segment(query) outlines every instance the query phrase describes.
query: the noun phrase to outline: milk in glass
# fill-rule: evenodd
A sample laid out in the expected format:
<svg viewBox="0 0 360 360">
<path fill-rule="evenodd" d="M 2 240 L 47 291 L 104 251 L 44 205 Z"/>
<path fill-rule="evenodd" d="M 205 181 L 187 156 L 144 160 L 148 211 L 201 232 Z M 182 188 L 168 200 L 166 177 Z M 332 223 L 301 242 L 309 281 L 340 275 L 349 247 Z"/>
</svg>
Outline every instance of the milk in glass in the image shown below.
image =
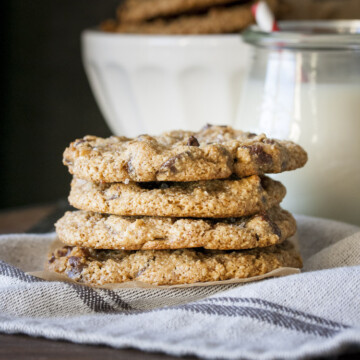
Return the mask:
<svg viewBox="0 0 360 360">
<path fill-rule="evenodd" d="M 334 33 L 334 49 L 327 44 L 323 47 L 318 43 L 313 46 L 297 47 L 293 45 L 286 47 L 286 41 L 274 47 L 255 47 L 252 66 L 246 82 L 240 104 L 235 127 L 281 139 L 288 139 L 300 144 L 308 152 L 309 158 L 308 163 L 302 169 L 272 176 L 284 183 L 288 191 L 281 206 L 293 212 L 341 220 L 360 225 L 360 48 L 359 33 L 350 40 L 345 38 L 342 43 L 337 44 L 342 35 Z M 316 35 L 318 41 L 322 36 Z M 359 47 L 354 46 L 358 40 Z"/>
</svg>

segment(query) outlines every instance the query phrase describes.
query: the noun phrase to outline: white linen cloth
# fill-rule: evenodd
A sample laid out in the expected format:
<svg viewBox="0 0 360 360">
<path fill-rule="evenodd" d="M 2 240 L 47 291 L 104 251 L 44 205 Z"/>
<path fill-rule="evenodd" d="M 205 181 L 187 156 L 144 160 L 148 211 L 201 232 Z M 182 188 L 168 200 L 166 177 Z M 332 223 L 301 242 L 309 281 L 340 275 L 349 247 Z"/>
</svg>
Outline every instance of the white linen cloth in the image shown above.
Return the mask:
<svg viewBox="0 0 360 360">
<path fill-rule="evenodd" d="M 18 234 L 0 236 L 0 331 L 7 333 L 22 333 L 54 339 L 64 339 L 79 343 L 104 344 L 114 347 L 132 347 L 149 351 L 159 351 L 180 356 L 191 354 L 206 358 L 291 359 L 317 355 L 333 354 L 347 345 L 360 345 L 360 227 L 327 220 L 298 216 L 298 230 L 300 246 L 304 260 L 303 273 L 241 285 L 229 285 L 180 289 L 120 289 L 113 291 L 60 282 L 47 282 L 26 274 L 25 271 L 40 270 L 45 260 L 47 246 L 55 239 L 55 234 L 32 235 Z"/>
</svg>

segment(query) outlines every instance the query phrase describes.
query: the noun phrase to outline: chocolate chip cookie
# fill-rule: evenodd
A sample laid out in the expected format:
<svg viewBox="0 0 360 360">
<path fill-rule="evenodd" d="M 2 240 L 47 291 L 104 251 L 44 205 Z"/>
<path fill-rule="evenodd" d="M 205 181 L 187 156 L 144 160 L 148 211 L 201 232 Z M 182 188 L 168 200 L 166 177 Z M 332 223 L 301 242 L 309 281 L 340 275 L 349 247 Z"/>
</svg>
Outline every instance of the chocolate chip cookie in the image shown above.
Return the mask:
<svg viewBox="0 0 360 360">
<path fill-rule="evenodd" d="M 134 139 L 113 136 L 106 139 L 94 136 L 86 136 L 71 143 L 69 147 L 65 150 L 63 162 L 76 177 L 95 182 L 122 182 L 135 181 L 139 182 L 160 181 L 195 181 L 227 178 L 233 173 L 241 177 L 288 171 L 304 166 L 307 160 L 307 154 L 300 146 L 290 141 L 269 139 L 264 134 L 258 135 L 237 130 L 227 126 L 212 126 L 208 125 L 198 132 L 182 131 L 171 131 L 158 136 L 141 135 Z"/>
<path fill-rule="evenodd" d="M 292 236 L 296 230 L 295 220 L 290 213 L 276 206 L 266 212 L 242 218 L 214 219 L 176 218 L 158 217 L 129 217 L 103 214 L 84 211 L 67 212 L 56 224 L 56 230 L 60 240 L 67 245 L 100 249 L 129 250 L 154 250 L 202 247 L 206 249 L 231 250 L 236 250 L 275 245 Z"/>
<path fill-rule="evenodd" d="M 73 280 L 90 285 L 102 285 L 110 283 L 120 283 L 135 280 L 158 285 L 192 284 L 198 282 L 204 282 L 246 278 L 264 274 L 281 267 L 289 267 L 300 268 L 302 264 L 301 257 L 290 242 L 286 241 L 281 244 L 259 249 L 231 251 L 191 249 L 171 250 L 143 250 L 133 251 L 111 250 L 98 250 L 66 246 L 55 251 L 49 258 L 47 268 L 51 271 L 66 275 Z"/>
<path fill-rule="evenodd" d="M 162 18 L 144 22 L 137 23 L 129 22 L 125 22 L 107 21 L 101 24 L 102 30 L 106 31 L 122 33 L 153 34 L 175 35 L 196 34 L 206 34 L 233 33 L 244 29 L 248 26 L 253 23 L 253 17 L 251 12 L 250 5 L 239 5 L 241 6 L 223 7 L 212 8 L 203 14 L 189 15 L 184 15 L 173 18 Z"/>
<path fill-rule="evenodd" d="M 202 34 L 233 33 L 242 30 L 254 22 L 251 10 L 251 5 L 256 1 L 244 0 L 150 0 L 145 1 L 141 0 L 127 0 L 118 8 L 116 20 L 108 20 L 102 23 L 99 27 L 104 31 L 124 33 L 161 34 Z M 273 12 L 276 12 L 278 7 L 278 0 L 266 0 Z"/>
<path fill-rule="evenodd" d="M 145 1 L 141 0 L 127 0 L 120 5 L 117 11 L 117 17 L 120 22 L 140 22 L 158 17 L 174 16 L 175 15 L 191 12 L 207 9 L 213 6 L 227 4 L 236 2 L 238 0 L 170 0 L 149 0 Z"/>
<path fill-rule="evenodd" d="M 238 217 L 254 214 L 268 209 L 280 203 L 286 192 L 285 187 L 279 182 L 266 177 L 260 177 L 256 175 L 240 179 L 215 180 L 192 182 L 175 182 L 119 183 L 106 183 L 98 184 L 75 178 L 72 181 L 69 199 L 70 204 L 79 209 L 109 214 L 139 216 L 139 215 L 152 216 L 187 217 L 213 217 L 217 218 Z"/>
</svg>

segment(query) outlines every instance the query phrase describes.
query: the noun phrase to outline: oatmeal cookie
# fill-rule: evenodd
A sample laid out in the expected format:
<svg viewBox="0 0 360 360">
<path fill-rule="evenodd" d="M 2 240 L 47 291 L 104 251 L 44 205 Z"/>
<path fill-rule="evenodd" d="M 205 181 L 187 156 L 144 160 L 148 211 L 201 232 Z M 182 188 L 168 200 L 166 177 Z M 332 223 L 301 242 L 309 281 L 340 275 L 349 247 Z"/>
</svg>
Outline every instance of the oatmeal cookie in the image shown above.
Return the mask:
<svg viewBox="0 0 360 360">
<path fill-rule="evenodd" d="M 120 283 L 134 280 L 159 285 L 172 285 L 246 278 L 264 274 L 281 267 L 289 267 L 300 268 L 302 264 L 300 255 L 290 242 L 286 241 L 281 244 L 259 249 L 230 251 L 192 249 L 170 250 L 142 250 L 134 251 L 112 250 L 98 250 L 66 246 L 57 250 L 50 255 L 47 265 L 48 270 L 63 274 L 76 281 L 92 285 L 102 285 L 110 283 Z"/>
<path fill-rule="evenodd" d="M 184 15 L 171 19 L 162 18 L 147 22 L 135 23 L 115 22 L 115 27 L 110 31 L 124 33 L 151 34 L 175 35 L 196 34 L 208 34 L 231 33 L 237 32 L 244 29 L 253 23 L 253 17 L 249 5 L 241 5 L 230 7 L 220 7 L 212 8 L 204 14 L 196 15 Z"/>
<path fill-rule="evenodd" d="M 100 249 L 127 250 L 157 250 L 202 247 L 206 249 L 229 250 L 236 250 L 270 246 L 279 243 L 292 236 L 296 230 L 295 220 L 290 213 L 277 206 L 265 212 L 247 217 L 223 219 L 169 218 L 165 217 L 129 217 L 112 215 L 83 211 L 67 212 L 56 224 L 56 231 L 61 241 L 67 245 Z"/>
<path fill-rule="evenodd" d="M 307 160 L 307 154 L 300 146 L 290 141 L 269 139 L 264 134 L 258 135 L 237 130 L 227 126 L 214 126 L 208 125 L 198 132 L 182 131 L 171 131 L 158 136 L 141 135 L 134 139 L 113 136 L 106 139 L 94 136 L 86 136 L 71 143 L 64 153 L 63 161 L 73 175 L 79 178 L 95 182 L 122 182 L 135 181 L 139 182 L 158 181 L 190 181 L 207 180 L 227 178 L 233 173 L 241 177 L 293 170 L 303 166 Z"/>
<path fill-rule="evenodd" d="M 286 193 L 285 187 L 279 182 L 266 177 L 253 176 L 234 180 L 215 180 L 192 182 L 165 182 L 131 183 L 127 184 L 121 183 L 106 183 L 98 184 L 74 178 L 72 182 L 69 203 L 78 209 L 116 215 L 187 217 L 212 217 L 216 218 L 239 217 L 254 214 L 268 209 L 280 203 Z"/>
<path fill-rule="evenodd" d="M 254 22 L 253 16 L 251 12 L 251 5 L 256 1 L 214 0 L 149 0 L 145 1 L 139 0 L 129 0 L 119 7 L 117 14 L 117 20 L 108 20 L 102 23 L 100 27 L 103 31 L 125 33 L 152 34 L 178 35 L 195 34 L 209 34 L 232 33 L 241 31 Z M 266 0 L 273 12 L 276 12 L 278 7 L 278 0 Z"/>
<path fill-rule="evenodd" d="M 222 5 L 236 2 L 238 0 L 160 0 L 127 0 L 122 3 L 117 10 L 117 17 L 120 23 L 124 22 L 129 23 L 140 22 L 158 17 L 174 16 L 175 15 L 191 12 L 207 9 L 210 7 L 218 5 Z"/>
</svg>

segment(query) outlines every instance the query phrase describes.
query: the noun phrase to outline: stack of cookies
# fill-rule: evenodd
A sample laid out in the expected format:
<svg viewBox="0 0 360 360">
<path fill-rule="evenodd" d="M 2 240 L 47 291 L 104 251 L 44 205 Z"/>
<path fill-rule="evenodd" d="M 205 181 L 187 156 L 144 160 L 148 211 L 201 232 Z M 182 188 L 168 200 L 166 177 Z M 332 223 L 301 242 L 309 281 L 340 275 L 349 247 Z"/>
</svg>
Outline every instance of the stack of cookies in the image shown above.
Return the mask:
<svg viewBox="0 0 360 360">
<path fill-rule="evenodd" d="M 307 161 L 306 151 L 292 142 L 269 139 L 264 135 L 242 132 L 226 126 L 207 126 L 198 132 L 174 131 L 157 136 L 141 135 L 134 139 L 113 136 L 106 139 L 93 136 L 87 136 L 72 143 L 64 152 L 64 163 L 73 175 L 69 202 L 80 211 L 68 212 L 56 223 L 58 238 L 66 245 L 50 255 L 47 268 L 81 282 L 95 285 L 136 281 L 160 285 L 170 285 L 246 278 L 264 274 L 281 267 L 301 267 L 301 257 L 287 239 L 296 232 L 296 224 L 292 215 L 278 206 L 287 191 L 282 184 L 264 175 L 266 173 L 277 173 L 302 167 Z"/>
<path fill-rule="evenodd" d="M 118 9 L 116 20 L 108 20 L 102 23 L 100 27 L 104 31 L 124 33 L 159 34 L 206 34 L 239 32 L 254 22 L 251 10 L 251 5 L 256 1 L 246 0 L 170 0 L 125 0 Z M 274 13 L 278 7 L 278 0 L 266 0 Z"/>
</svg>

